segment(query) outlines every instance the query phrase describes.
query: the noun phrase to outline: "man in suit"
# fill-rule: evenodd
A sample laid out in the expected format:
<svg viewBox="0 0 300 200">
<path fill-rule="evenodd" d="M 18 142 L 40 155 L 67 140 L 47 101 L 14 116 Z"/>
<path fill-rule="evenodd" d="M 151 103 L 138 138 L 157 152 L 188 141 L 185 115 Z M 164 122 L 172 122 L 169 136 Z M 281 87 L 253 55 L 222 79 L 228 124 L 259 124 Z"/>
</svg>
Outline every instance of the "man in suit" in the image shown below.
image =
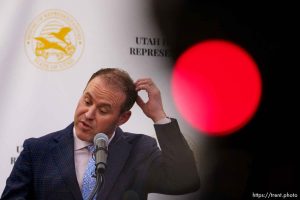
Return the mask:
<svg viewBox="0 0 300 200">
<path fill-rule="evenodd" d="M 168 118 L 163 109 L 160 91 L 150 78 L 138 79 L 134 84 L 127 72 L 116 68 L 104 68 L 94 73 L 88 82 L 76 109 L 74 117 L 74 122 L 64 129 L 38 138 L 27 139 L 24 143 L 24 148 L 16 162 L 12 171 L 7 180 L 1 199 L 42 199 L 65 200 L 70 199 L 82 200 L 83 177 L 89 159 L 91 155 L 87 148 L 93 141 L 94 136 L 98 133 L 105 133 L 109 139 L 107 167 L 104 174 L 104 182 L 103 186 L 96 196 L 97 199 L 106 200 L 137 199 L 147 199 L 147 194 L 151 192 L 170 194 L 182 194 L 195 191 L 199 188 L 199 179 L 193 154 L 180 131 L 177 120 Z M 135 102 L 139 105 L 145 115 L 153 120 L 155 129 L 161 150 L 157 146 L 156 140 L 146 135 L 123 132 L 119 126 L 127 122 L 131 115 L 131 108 Z M 144 89 L 148 94 L 149 99 L 145 103 L 137 93 Z"/>
</svg>

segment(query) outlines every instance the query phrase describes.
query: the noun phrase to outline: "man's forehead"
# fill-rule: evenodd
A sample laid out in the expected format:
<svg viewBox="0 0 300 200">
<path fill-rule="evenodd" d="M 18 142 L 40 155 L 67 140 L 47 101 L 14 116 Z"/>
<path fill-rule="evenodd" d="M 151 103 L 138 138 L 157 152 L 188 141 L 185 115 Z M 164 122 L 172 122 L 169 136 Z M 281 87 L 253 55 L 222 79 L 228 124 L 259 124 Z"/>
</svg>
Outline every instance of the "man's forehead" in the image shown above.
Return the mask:
<svg viewBox="0 0 300 200">
<path fill-rule="evenodd" d="M 93 78 L 87 86 L 84 91 L 84 94 L 87 95 L 95 100 L 104 100 L 111 101 L 114 103 L 116 103 L 116 101 L 121 101 L 122 104 L 126 97 L 126 96 L 124 92 L 119 88 L 115 86 L 107 84 L 101 79 L 95 80 Z"/>
<path fill-rule="evenodd" d="M 112 81 L 110 77 L 109 80 L 107 77 L 101 76 L 97 76 L 88 83 L 87 87 L 91 85 L 94 86 L 104 89 L 116 91 L 122 92 L 123 91 L 122 88 L 123 86 L 117 83 L 117 81 Z"/>
</svg>

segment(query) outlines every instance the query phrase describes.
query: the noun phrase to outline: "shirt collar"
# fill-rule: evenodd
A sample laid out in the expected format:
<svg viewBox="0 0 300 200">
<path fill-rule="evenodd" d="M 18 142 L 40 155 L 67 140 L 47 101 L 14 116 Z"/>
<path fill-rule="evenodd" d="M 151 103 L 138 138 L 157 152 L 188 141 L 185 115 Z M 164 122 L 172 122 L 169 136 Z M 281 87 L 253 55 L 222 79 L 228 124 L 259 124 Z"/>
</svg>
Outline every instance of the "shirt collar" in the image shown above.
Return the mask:
<svg viewBox="0 0 300 200">
<path fill-rule="evenodd" d="M 78 150 L 82 149 L 88 146 L 89 145 L 93 144 L 92 143 L 85 141 L 82 140 L 78 138 L 76 132 L 75 127 L 73 127 L 73 131 L 74 143 L 74 149 L 75 151 Z M 108 146 L 110 142 L 111 142 L 115 135 L 115 130 L 112 135 L 109 139 L 108 142 Z"/>
</svg>

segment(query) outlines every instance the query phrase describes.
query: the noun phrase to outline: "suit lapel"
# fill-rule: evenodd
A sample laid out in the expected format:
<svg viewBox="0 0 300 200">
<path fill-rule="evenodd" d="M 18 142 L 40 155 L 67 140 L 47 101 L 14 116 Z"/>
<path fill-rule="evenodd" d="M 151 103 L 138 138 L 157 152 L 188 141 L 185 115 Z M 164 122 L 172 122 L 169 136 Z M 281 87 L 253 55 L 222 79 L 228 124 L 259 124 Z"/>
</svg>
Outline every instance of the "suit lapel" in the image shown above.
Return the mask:
<svg viewBox="0 0 300 200">
<path fill-rule="evenodd" d="M 56 143 L 53 147 L 52 152 L 53 150 L 53 157 L 59 170 L 60 174 L 65 182 L 67 186 L 67 187 L 72 193 L 74 197 L 74 199 L 81 200 L 82 200 L 81 195 L 82 197 L 80 190 L 76 176 L 74 158 L 74 146 L 73 129 L 73 125 L 71 125 L 64 130 L 63 130 L 59 137 L 55 139 Z"/>
<path fill-rule="evenodd" d="M 125 139 L 122 130 L 118 128 L 116 131 L 116 133 L 115 137 L 109 146 L 107 165 L 107 168 L 104 174 L 104 177 L 105 181 L 103 187 L 102 187 L 99 195 L 99 199 L 106 199 L 108 194 L 110 193 L 112 188 L 116 182 L 118 177 L 122 170 L 129 155 L 130 151 L 132 147 Z"/>
</svg>

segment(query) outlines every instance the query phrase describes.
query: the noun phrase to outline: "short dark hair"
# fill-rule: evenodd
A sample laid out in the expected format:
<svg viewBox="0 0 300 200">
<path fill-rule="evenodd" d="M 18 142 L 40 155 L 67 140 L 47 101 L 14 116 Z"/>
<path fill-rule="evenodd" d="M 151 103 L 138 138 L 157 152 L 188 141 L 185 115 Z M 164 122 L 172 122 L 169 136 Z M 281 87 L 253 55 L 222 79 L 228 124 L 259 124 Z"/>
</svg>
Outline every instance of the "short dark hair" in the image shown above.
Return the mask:
<svg viewBox="0 0 300 200">
<path fill-rule="evenodd" d="M 112 86 L 115 86 L 122 90 L 126 96 L 125 102 L 123 104 L 121 108 L 121 113 L 128 111 L 132 108 L 135 102 L 137 97 L 137 93 L 135 85 L 132 79 L 128 73 L 124 70 L 117 68 L 101 68 L 101 69 L 95 72 L 90 78 L 87 84 L 87 86 L 90 82 L 90 81 L 97 77 L 103 77 L 107 84 L 108 84 Z"/>
</svg>

